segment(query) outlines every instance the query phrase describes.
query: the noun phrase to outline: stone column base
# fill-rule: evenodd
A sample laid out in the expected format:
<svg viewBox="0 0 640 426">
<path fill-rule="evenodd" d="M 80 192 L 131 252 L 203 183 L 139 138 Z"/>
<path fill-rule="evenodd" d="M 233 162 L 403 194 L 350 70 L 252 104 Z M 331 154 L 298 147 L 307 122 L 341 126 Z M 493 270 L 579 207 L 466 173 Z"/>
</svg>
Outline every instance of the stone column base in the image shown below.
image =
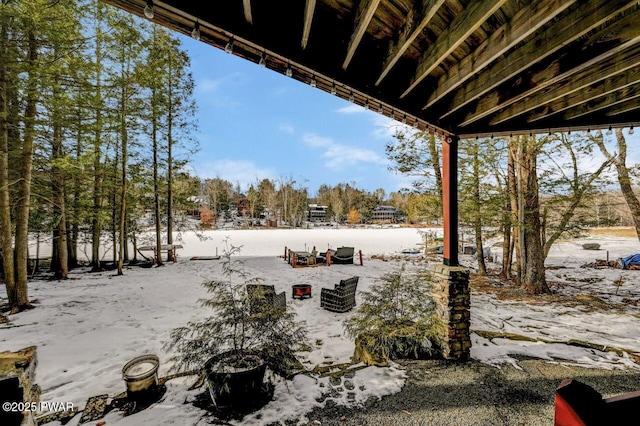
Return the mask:
<svg viewBox="0 0 640 426">
<path fill-rule="evenodd" d="M 445 325 L 445 332 L 441 342 L 442 355 L 445 359 L 455 361 L 467 361 L 470 357 L 471 342 L 470 337 L 470 304 L 469 269 L 438 264 L 430 267 L 433 278 L 433 297 L 437 314 L 443 321 Z"/>
<path fill-rule="evenodd" d="M 39 387 L 34 383 L 35 377 L 35 369 L 37 364 L 36 347 L 32 346 L 15 352 L 0 352 L 0 393 L 2 402 L 31 403 L 39 403 Z M 35 426 L 37 423 L 34 416 L 34 411 L 30 410 L 24 412 L 8 411 L 0 409 L 0 424 L 19 424 L 22 426 Z"/>
</svg>

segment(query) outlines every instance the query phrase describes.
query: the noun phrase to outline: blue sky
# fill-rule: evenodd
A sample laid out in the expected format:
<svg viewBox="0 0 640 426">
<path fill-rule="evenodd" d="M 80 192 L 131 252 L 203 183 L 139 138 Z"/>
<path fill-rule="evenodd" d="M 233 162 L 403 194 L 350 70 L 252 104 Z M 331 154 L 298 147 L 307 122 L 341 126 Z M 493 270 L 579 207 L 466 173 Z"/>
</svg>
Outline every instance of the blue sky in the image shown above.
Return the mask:
<svg viewBox="0 0 640 426">
<path fill-rule="evenodd" d="M 191 164 L 196 175 L 206 178 L 220 177 L 247 189 L 249 184 L 267 178 L 277 182 L 294 180 L 297 186 L 307 188 L 313 197 L 321 184 L 353 183 L 358 188 L 371 191 L 381 187 L 388 193 L 410 187 L 410 179 L 389 171 L 384 145 L 391 140 L 395 129 L 402 124 L 305 84 L 213 47 L 178 34 L 192 61 L 192 71 L 196 85 L 198 112 L 200 150 L 193 158 Z M 627 136 L 629 148 L 627 165 L 640 161 L 640 132 Z M 593 160 L 594 165 L 584 165 L 595 170 L 604 158 L 596 150 Z"/>
<path fill-rule="evenodd" d="M 383 187 L 387 193 L 409 186 L 409 179 L 390 172 L 385 154 L 385 144 L 392 139 L 393 128 L 402 124 L 295 80 L 190 38 L 179 35 L 185 49 L 191 57 L 198 109 L 200 151 L 193 157 L 192 166 L 196 175 L 203 177 L 220 177 L 235 183 L 239 182 L 244 190 L 257 179 L 296 180 L 296 185 L 308 188 L 310 196 L 314 196 L 320 184 L 355 183 L 356 187 L 370 191 Z"/>
</svg>

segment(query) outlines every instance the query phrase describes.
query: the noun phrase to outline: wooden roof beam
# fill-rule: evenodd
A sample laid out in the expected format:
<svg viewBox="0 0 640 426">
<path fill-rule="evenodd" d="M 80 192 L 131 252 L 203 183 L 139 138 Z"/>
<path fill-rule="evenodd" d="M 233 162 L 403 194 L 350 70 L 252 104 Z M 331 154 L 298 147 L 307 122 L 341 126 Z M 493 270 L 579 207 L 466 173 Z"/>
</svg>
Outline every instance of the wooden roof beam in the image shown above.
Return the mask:
<svg viewBox="0 0 640 426">
<path fill-rule="evenodd" d="M 545 106 L 544 111 L 529 115 L 527 122 L 533 122 L 547 117 L 570 107 L 567 103 L 570 98 L 574 103 L 582 99 L 585 103 L 589 98 L 584 97 L 589 93 L 595 97 L 605 94 L 601 91 L 613 90 L 638 78 L 640 79 L 640 74 L 636 74 L 640 63 L 640 45 L 634 48 L 617 54 L 608 60 L 589 69 L 582 71 L 572 78 L 558 83 L 502 110 L 491 119 L 490 124 L 496 125 Z M 581 95 L 581 90 L 586 93 Z"/>
<path fill-rule="evenodd" d="M 584 104 L 587 104 L 598 97 L 607 95 L 623 89 L 631 85 L 640 83 L 640 67 L 636 67 L 609 79 L 593 88 L 585 88 L 561 98 L 547 105 L 538 112 L 531 114 L 527 117 L 527 122 L 531 123 L 542 120 L 559 113 L 579 107 Z"/>
<path fill-rule="evenodd" d="M 598 98 L 592 101 L 583 104 L 566 112 L 563 116 L 563 120 L 571 120 L 600 111 L 604 110 L 623 103 L 631 101 L 640 97 L 640 85 L 636 84 Z"/>
<path fill-rule="evenodd" d="M 439 35 L 436 41 L 427 51 L 423 53 L 419 61 L 415 75 L 410 85 L 402 94 L 399 98 L 403 98 L 407 95 L 425 78 L 454 51 L 491 16 L 508 0 L 477 0 L 470 3 L 451 23 L 445 31 Z"/>
<path fill-rule="evenodd" d="M 445 1 L 446 0 L 423 0 L 419 8 L 415 8 L 410 11 L 401 30 L 395 39 L 390 44 L 390 48 L 382 67 L 382 71 L 375 85 L 379 85 L 389 72 L 435 15 Z"/>
<path fill-rule="evenodd" d="M 563 47 L 577 40 L 594 29 L 610 20 L 625 10 L 636 5 L 637 1 L 621 0 L 590 0 L 582 3 L 580 8 L 575 8 L 564 17 L 543 30 L 515 51 L 507 55 L 500 61 L 495 62 L 476 78 L 469 81 L 457 90 L 446 113 L 440 117 L 442 120 L 470 103 L 493 90 L 501 84 L 523 71 L 549 57 Z"/>
<path fill-rule="evenodd" d="M 477 47 L 473 52 L 449 69 L 445 75 L 441 76 L 435 89 L 423 109 L 430 107 L 453 90 L 474 76 L 514 46 L 541 28 L 558 15 L 574 4 L 577 0 L 536 0 L 527 7 L 521 9 L 513 16 L 511 20 L 492 33 L 490 37 Z"/>
<path fill-rule="evenodd" d="M 584 88 L 580 90 L 567 95 L 545 106 L 539 111 L 532 114 L 527 117 L 527 122 L 531 123 L 545 119 L 559 113 L 580 107 L 585 104 L 588 106 L 590 102 L 599 97 L 613 93 L 640 82 L 640 67 L 636 67 L 613 77 L 593 87 Z"/>
<path fill-rule="evenodd" d="M 315 11 L 316 0 L 306 0 L 304 15 L 303 32 L 302 36 L 301 45 L 302 49 L 306 49 L 308 43 L 311 27 L 312 22 Z"/>
<path fill-rule="evenodd" d="M 638 110 L 640 110 L 640 104 L 634 99 L 630 100 L 627 100 L 609 109 L 605 114 L 607 116 L 614 116 L 627 113 Z"/>
<path fill-rule="evenodd" d="M 251 0 L 243 0 L 243 7 L 245 19 L 250 25 L 253 25 L 252 15 L 251 6 Z"/>
<path fill-rule="evenodd" d="M 619 53 L 640 43 L 640 28 L 637 24 L 640 11 L 636 10 L 615 23 L 612 28 L 604 28 L 589 39 L 583 47 L 588 47 L 592 40 L 606 40 L 614 36 L 621 41 L 615 48 L 608 50 L 569 69 L 563 69 L 557 62 L 546 69 L 531 76 L 530 81 L 533 87 L 516 95 L 512 94 L 502 101 L 501 96 L 492 95 L 480 100 L 477 110 L 473 113 L 468 114 L 461 126 L 466 126 L 500 110 L 533 95 L 541 90 L 581 72 L 586 71 L 600 63 L 609 59 Z M 501 99 L 498 103 L 493 102 L 497 99 Z"/>
<path fill-rule="evenodd" d="M 355 20 L 355 27 L 350 40 L 347 50 L 347 54 L 342 66 L 342 70 L 346 70 L 355 53 L 355 52 L 363 37 L 369 24 L 370 23 L 381 0 L 360 0 Z"/>
</svg>

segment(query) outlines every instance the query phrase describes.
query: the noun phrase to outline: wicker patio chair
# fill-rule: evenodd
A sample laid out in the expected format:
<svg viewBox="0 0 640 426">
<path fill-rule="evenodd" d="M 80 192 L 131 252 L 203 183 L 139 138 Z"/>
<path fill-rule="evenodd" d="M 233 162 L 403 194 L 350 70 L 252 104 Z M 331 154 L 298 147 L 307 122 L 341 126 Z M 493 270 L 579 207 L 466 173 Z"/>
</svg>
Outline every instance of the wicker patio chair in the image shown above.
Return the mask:
<svg viewBox="0 0 640 426">
<path fill-rule="evenodd" d="M 321 288 L 321 307 L 330 311 L 340 313 L 349 311 L 356 305 L 355 300 L 355 295 L 357 284 L 359 279 L 358 275 L 341 281 L 340 283 L 335 285 L 333 289 Z"/>
</svg>

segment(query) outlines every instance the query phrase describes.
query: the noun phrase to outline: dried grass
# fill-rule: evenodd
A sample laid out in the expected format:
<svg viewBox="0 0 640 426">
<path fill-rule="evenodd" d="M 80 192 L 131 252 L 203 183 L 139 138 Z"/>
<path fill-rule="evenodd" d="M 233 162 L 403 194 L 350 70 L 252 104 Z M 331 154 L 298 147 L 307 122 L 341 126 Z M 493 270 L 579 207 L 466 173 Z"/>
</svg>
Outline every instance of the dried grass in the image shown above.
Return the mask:
<svg viewBox="0 0 640 426">
<path fill-rule="evenodd" d="M 638 238 L 636 231 L 634 227 L 609 227 L 605 228 L 597 228 L 589 229 L 588 232 L 591 236 L 604 236 L 625 237 Z"/>
</svg>

